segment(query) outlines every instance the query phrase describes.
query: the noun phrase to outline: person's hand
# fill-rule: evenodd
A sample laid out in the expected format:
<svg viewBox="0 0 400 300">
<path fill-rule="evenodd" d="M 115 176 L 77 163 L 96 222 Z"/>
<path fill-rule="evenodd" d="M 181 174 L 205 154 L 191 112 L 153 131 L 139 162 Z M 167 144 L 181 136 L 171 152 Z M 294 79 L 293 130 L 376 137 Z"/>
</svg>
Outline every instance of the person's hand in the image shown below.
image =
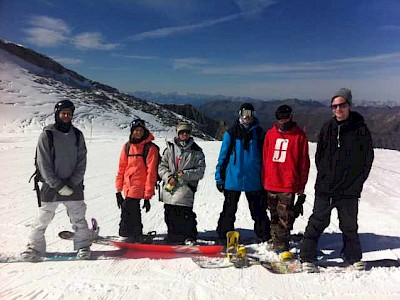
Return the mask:
<svg viewBox="0 0 400 300">
<path fill-rule="evenodd" d="M 177 185 L 177 181 L 175 177 L 170 177 L 168 181 L 168 183 L 172 185 L 173 186 Z"/>
<path fill-rule="evenodd" d="M 65 185 L 57 192 L 62 196 L 69 196 L 73 194 L 73 191 L 69 186 Z"/>
<path fill-rule="evenodd" d="M 223 193 L 224 191 L 224 184 L 218 184 L 217 182 L 216 186 L 219 192 Z"/>
<path fill-rule="evenodd" d="M 141 208 L 144 208 L 146 213 L 150 211 L 151 206 L 150 204 L 150 200 L 148 199 L 144 199 L 143 207 Z"/>
<path fill-rule="evenodd" d="M 116 194 L 117 204 L 118 208 L 121 208 L 122 204 L 124 201 L 124 199 L 121 193 L 122 192 L 117 192 Z"/>
</svg>

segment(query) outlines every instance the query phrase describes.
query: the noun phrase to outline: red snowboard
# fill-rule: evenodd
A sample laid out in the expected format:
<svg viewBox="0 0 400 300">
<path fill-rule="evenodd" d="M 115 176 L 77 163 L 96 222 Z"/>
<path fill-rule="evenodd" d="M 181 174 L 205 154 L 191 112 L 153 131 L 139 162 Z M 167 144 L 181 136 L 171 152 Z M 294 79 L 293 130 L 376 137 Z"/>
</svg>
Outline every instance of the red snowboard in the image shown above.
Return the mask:
<svg viewBox="0 0 400 300">
<path fill-rule="evenodd" d="M 191 246 L 181 245 L 176 245 L 154 244 L 150 244 L 132 243 L 126 242 L 112 241 L 111 244 L 121 249 L 127 249 L 139 251 L 152 252 L 176 253 L 187 254 L 198 254 L 211 255 L 218 254 L 225 248 L 221 245 L 195 245 Z"/>
</svg>

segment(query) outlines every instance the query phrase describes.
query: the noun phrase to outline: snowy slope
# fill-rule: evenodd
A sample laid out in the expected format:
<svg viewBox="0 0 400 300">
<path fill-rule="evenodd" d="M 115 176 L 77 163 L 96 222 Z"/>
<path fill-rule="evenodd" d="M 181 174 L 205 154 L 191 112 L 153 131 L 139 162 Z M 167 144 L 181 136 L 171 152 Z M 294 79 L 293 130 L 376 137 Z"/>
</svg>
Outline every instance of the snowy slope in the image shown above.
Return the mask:
<svg viewBox="0 0 400 300">
<path fill-rule="evenodd" d="M 282 299 L 311 299 L 316 298 L 335 299 L 339 298 L 394 299 L 400 295 L 400 270 L 396 268 L 378 268 L 368 272 L 333 273 L 284 275 L 274 275 L 259 266 L 243 269 L 204 270 L 197 267 L 190 258 L 170 259 L 150 259 L 143 258 L 123 261 L 93 261 L 5 264 L 0 265 L 0 299 L 166 299 L 170 298 L 185 299 L 263 299 L 267 298 Z M 27 181 L 33 169 L 32 162 L 36 139 L 35 135 L 16 134 L 11 137 L 0 137 L 0 156 L 2 167 L 0 173 L 0 238 L 2 255 L 23 251 L 37 209 L 35 195 Z M 399 202 L 398 168 L 400 164 L 400 152 L 376 149 L 376 159 L 369 179 L 366 184 L 360 204 L 359 224 L 365 259 L 372 260 L 386 258 L 397 259 L 400 255 L 398 216 L 400 211 Z M 87 142 L 89 162 L 86 177 L 86 199 L 88 207 L 87 217 L 96 216 L 101 226 L 101 234 L 114 235 L 118 232 L 119 211 L 116 205 L 114 183 L 119 152 L 126 137 L 126 132 L 116 132 L 112 135 L 106 133 L 93 135 Z M 198 228 L 200 232 L 214 231 L 224 198 L 214 187 L 214 170 L 220 142 L 199 142 L 206 154 L 207 168 L 205 177 L 200 183 L 195 202 L 195 211 L 198 217 Z M 71 229 L 64 207 L 60 207 L 46 234 L 49 251 L 72 251 L 72 242 L 58 239 L 57 234 L 60 230 Z M 166 228 L 163 219 L 163 206 L 155 196 L 150 212 L 143 215 L 144 231 L 155 230 L 159 233 L 166 233 Z M 337 256 L 341 246 L 337 218 L 333 215 L 331 224 L 321 240 L 321 249 L 334 249 Z M 311 213 L 313 198 L 313 185 L 316 172 L 313 164 L 309 182 L 306 188 L 307 200 L 305 207 L 305 215 L 295 222 L 294 232 L 302 232 Z M 252 224 L 246 201 L 242 197 L 235 225 L 246 235 L 251 235 Z M 94 245 L 92 250 L 109 249 L 113 247 Z M 310 144 L 310 155 L 314 156 L 315 144 Z M 156 140 L 163 149 L 164 140 Z"/>
</svg>

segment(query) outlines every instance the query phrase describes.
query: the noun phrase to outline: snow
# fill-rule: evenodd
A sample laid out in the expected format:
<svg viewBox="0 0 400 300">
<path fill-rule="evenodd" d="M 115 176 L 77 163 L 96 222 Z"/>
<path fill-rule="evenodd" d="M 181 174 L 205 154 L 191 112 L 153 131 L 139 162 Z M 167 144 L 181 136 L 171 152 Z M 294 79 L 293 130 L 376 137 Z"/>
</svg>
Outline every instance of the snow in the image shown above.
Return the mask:
<svg viewBox="0 0 400 300">
<path fill-rule="evenodd" d="M 400 299 L 400 269 L 396 267 L 378 267 L 366 272 L 351 271 L 342 273 L 326 272 L 310 274 L 275 275 L 258 265 L 245 269 L 201 269 L 188 257 L 176 258 L 141 258 L 125 260 L 79 261 L 34 263 L 20 263 L 0 264 L 0 299 L 234 299 Z M 60 92 L 44 93 L 45 87 L 38 88 L 24 69 L 10 68 L 0 62 L 1 79 L 0 101 L 0 226 L 1 256 L 15 255 L 24 250 L 37 209 L 36 196 L 28 180 L 33 171 L 33 160 L 37 139 L 41 128 L 53 120 L 52 109 Z M 129 119 L 111 111 L 96 111 L 96 107 L 78 102 L 75 123 L 85 134 L 88 150 L 88 165 L 85 179 L 87 211 L 86 218 L 97 217 L 102 235 L 117 235 L 120 212 L 116 205 L 114 182 L 120 150 L 127 139 L 128 131 L 125 127 Z M 376 149 L 372 171 L 364 187 L 359 209 L 359 230 L 365 260 L 393 259 L 398 261 L 400 254 L 400 229 L 399 225 L 400 199 L 399 171 L 400 167 L 400 152 Z M 214 174 L 220 142 L 207 142 L 196 139 L 205 152 L 207 166 L 204 179 L 200 181 L 194 207 L 197 217 L 199 232 L 214 234 L 224 197 L 215 188 Z M 61 205 L 46 232 L 47 251 L 72 252 L 72 242 L 60 239 L 57 235 L 59 231 L 72 229 L 65 210 Z M 320 239 L 320 248 L 332 253 L 333 258 L 338 257 L 341 249 L 341 238 L 337 217 L 334 210 L 330 225 Z M 163 205 L 156 196 L 151 201 L 152 206 L 149 213 L 143 213 L 144 232 L 155 230 L 160 234 L 167 233 L 163 217 Z M 316 168 L 312 162 L 309 179 L 305 192 L 307 196 L 304 215 L 296 221 L 293 233 L 303 232 L 312 210 Z M 245 236 L 251 236 L 253 226 L 246 200 L 242 194 L 239 204 L 235 226 Z M 174 129 L 162 127 L 153 116 L 135 110 L 134 115 L 139 115 L 150 122 L 150 127 L 157 132 L 157 144 L 164 150 L 166 138 L 171 139 Z M 111 246 L 92 245 L 92 250 L 114 250 Z M 267 253 L 264 244 L 253 246 L 260 253 Z M 310 143 L 310 157 L 313 162 L 316 145 Z"/>
</svg>

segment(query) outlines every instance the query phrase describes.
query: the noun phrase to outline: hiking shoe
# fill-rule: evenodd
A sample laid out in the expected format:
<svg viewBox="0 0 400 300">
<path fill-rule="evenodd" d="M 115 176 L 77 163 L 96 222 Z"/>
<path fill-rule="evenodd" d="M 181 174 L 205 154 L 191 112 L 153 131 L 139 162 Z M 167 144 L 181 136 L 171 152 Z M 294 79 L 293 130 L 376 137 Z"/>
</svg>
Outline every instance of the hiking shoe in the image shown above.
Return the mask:
<svg viewBox="0 0 400 300">
<path fill-rule="evenodd" d="M 78 250 L 77 255 L 76 254 L 77 259 L 83 259 L 81 260 L 90 259 L 91 255 L 91 252 L 90 247 L 83 247 Z"/>
<path fill-rule="evenodd" d="M 28 261 L 33 261 L 41 259 L 41 253 L 38 251 L 30 247 L 28 247 L 25 251 L 21 253 L 21 258 Z"/>
<path fill-rule="evenodd" d="M 310 262 L 302 262 L 302 268 L 303 272 L 310 273 L 314 273 L 318 272 L 318 268 L 317 267 L 314 263 Z"/>
<path fill-rule="evenodd" d="M 358 262 L 354 262 L 352 265 L 352 267 L 356 270 L 360 271 L 364 271 L 366 268 L 366 263 L 362 261 L 356 261 Z"/>
</svg>

